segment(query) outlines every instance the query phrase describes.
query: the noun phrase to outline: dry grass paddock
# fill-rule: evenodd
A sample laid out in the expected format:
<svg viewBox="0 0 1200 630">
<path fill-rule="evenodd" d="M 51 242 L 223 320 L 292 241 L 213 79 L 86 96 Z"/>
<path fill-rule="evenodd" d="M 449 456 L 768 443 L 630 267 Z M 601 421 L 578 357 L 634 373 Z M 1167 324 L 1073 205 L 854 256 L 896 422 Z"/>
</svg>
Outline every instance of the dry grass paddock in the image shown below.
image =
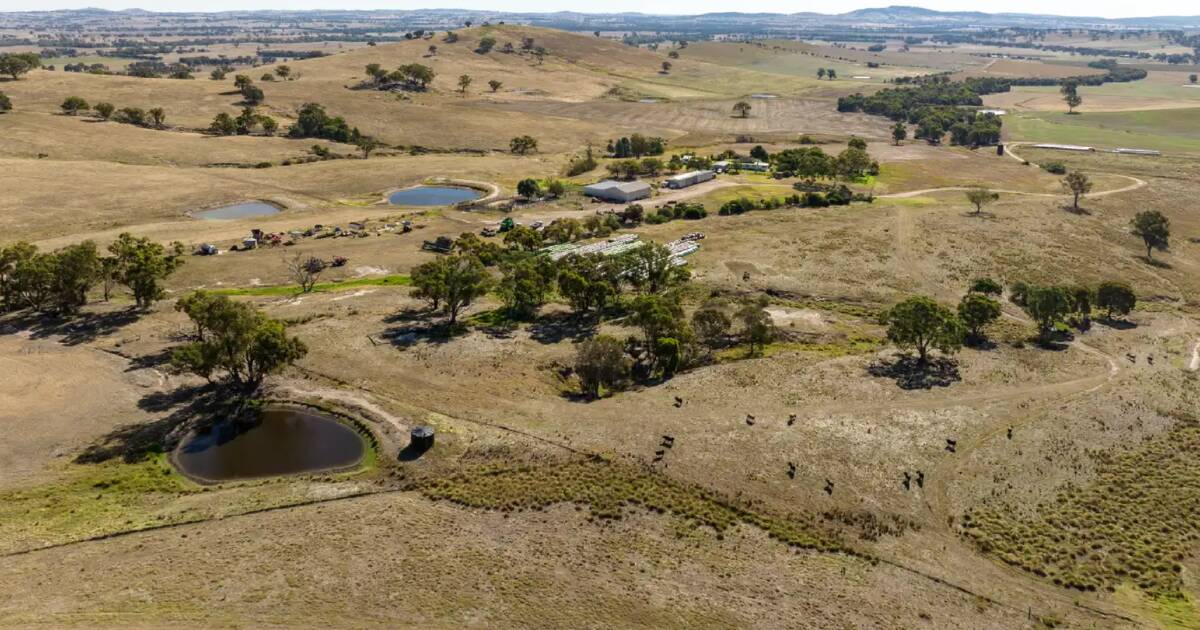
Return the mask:
<svg viewBox="0 0 1200 630">
<path fill-rule="evenodd" d="M 255 226 L 272 232 L 369 219 L 373 225 L 410 218 L 417 230 L 190 258 L 167 285 L 171 299 L 200 287 L 224 291 L 289 322 L 311 353 L 270 385 L 269 395 L 330 406 L 362 418 L 380 446 L 364 470 L 200 487 L 178 475 L 158 452 L 127 462 L 120 455 L 186 414 L 195 379 L 171 373 L 163 361 L 191 326 L 167 299 L 139 317 L 129 316 L 124 298 L 91 306 L 80 323 L 6 317 L 0 338 L 0 364 L 11 374 L 0 388 L 0 554 L 0 609 L 0 626 L 254 626 L 739 627 L 1021 628 L 1061 621 L 1071 627 L 1130 628 L 1197 618 L 1190 602 L 1199 594 L 1180 513 L 1148 541 L 1105 534 L 1106 549 L 1146 560 L 1145 580 L 1126 581 L 1049 548 L 1065 525 L 1082 541 L 1102 522 L 1146 523 L 1146 512 L 1113 510 L 1112 489 L 1134 476 L 1164 502 L 1193 500 L 1168 484 L 1190 479 L 1179 465 L 1139 478 L 1137 470 L 1166 443 L 1192 447 L 1178 411 L 1196 406 L 1190 355 L 1199 339 L 1200 221 L 1192 211 L 1200 162 L 1178 154 L 1157 159 L 1017 149 L 1031 163 L 1060 159 L 1094 179 L 1095 191 L 1072 213 L 1056 176 L 993 151 L 888 141 L 888 120 L 833 112 L 832 96 L 798 75 L 778 85 L 779 99 L 755 99 L 749 119 L 731 118 L 730 104 L 779 70 L 706 44 L 662 77 L 657 53 L 586 36 L 512 26 L 487 28 L 501 43 L 529 35 L 551 52 L 541 66 L 531 56 L 472 53 L 482 27 L 426 59 L 428 41 L 363 47 L 292 65 L 300 79 L 266 85 L 268 110 L 286 120 L 299 104 L 313 99 L 390 144 L 443 149 L 257 169 L 210 165 L 282 160 L 305 152 L 314 141 L 147 130 L 56 114 L 65 94 L 168 109 L 170 122 L 194 128 L 232 107 L 228 84 L 39 73 L 3 85 L 19 109 L 0 118 L 0 233 L 51 248 L 89 238 L 104 243 L 123 230 L 168 242 L 233 244 Z M 741 346 L 722 350 L 710 365 L 594 402 L 578 402 L 566 372 L 582 334 L 562 303 L 549 304 L 538 321 L 508 325 L 496 317 L 499 299 L 487 295 L 467 311 L 468 331 L 447 341 L 422 335 L 423 309 L 405 287 L 404 276 L 435 254 L 420 251 L 421 240 L 475 231 L 506 216 L 500 211 L 398 208 L 379 203 L 387 191 L 440 176 L 491 183 L 510 196 L 520 178 L 557 176 L 584 144 L 635 131 L 668 136 L 673 150 L 784 149 L 811 132 L 839 152 L 850 133 L 866 137 L 882 173 L 855 189 L 880 195 L 873 204 L 716 215 L 724 200 L 791 195 L 791 183 L 745 172 L 675 198 L 706 203 L 708 218 L 639 227 L 639 236 L 662 242 L 699 230 L 707 237 L 690 261 L 695 297 L 766 297 L 784 336 L 752 359 Z M 951 304 L 981 275 L 1009 282 L 1090 283 L 1121 278 L 1136 285 L 1142 304 L 1125 325 L 1098 322 L 1056 352 L 1030 343 L 1031 325 L 1011 302 L 990 332 L 994 348 L 964 348 L 944 386 L 905 389 L 877 314 L 914 292 Z M 388 65 L 432 63 L 440 75 L 432 91 L 404 100 L 378 92 L 347 90 L 369 62 Z M 297 252 L 350 258 L 310 295 L 288 291 L 285 258 Z M 1160 209 L 1172 221 L 1172 247 L 1149 265 L 1128 221 L 1144 208 Z M 188 212 L 242 200 L 265 200 L 284 208 L 276 216 L 204 222 Z M 599 207 L 571 192 L 563 201 L 514 207 L 517 221 L 587 216 Z M 409 427 L 427 422 L 438 429 L 438 447 L 416 461 L 397 461 Z M 980 184 L 1005 192 L 977 216 L 960 189 Z M 515 157 L 504 149 L 517 132 L 539 137 L 539 153 Z M 636 103 L 609 94 L 615 88 L 671 94 L 669 103 Z M 466 98 L 455 93 L 452 80 L 465 71 L 477 79 Z M 598 326 L 617 337 L 634 333 L 619 319 Z M 652 460 L 664 434 L 675 445 L 658 464 Z M 495 95 L 479 93 L 491 76 L 506 83 Z M 707 77 L 715 87 L 687 88 L 684 77 Z"/>
</svg>

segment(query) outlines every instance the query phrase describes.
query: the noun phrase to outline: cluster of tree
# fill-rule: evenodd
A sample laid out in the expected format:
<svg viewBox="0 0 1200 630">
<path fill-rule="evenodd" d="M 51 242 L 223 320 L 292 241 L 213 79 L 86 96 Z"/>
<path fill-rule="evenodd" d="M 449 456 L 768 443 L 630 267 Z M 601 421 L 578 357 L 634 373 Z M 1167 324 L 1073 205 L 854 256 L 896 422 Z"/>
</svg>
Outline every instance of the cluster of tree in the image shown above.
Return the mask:
<svg viewBox="0 0 1200 630">
<path fill-rule="evenodd" d="M 273 117 L 259 113 L 254 107 L 245 107 L 240 114 L 236 117 L 224 112 L 217 114 L 210 125 L 209 130 L 212 134 L 225 136 L 234 135 L 247 135 L 253 133 L 256 128 L 261 128 L 264 135 L 274 136 L 278 128 L 278 123 Z"/>
<path fill-rule="evenodd" d="M 181 244 L 175 243 L 168 247 L 123 232 L 108 248 L 108 256 L 102 256 L 93 241 L 86 241 L 51 252 L 40 252 L 36 246 L 21 241 L 0 250 L 0 297 L 6 310 L 27 309 L 71 315 L 87 304 L 89 293 L 98 285 L 102 285 L 105 301 L 117 285 L 124 285 L 130 290 L 138 307 L 147 308 L 165 295 L 161 283 L 183 263 Z"/>
<path fill-rule="evenodd" d="M 827 69 L 822 67 L 818 69 L 817 74 L 818 79 L 824 79 L 835 80 L 837 77 L 837 71 L 832 68 Z"/>
<path fill-rule="evenodd" d="M 570 255 L 556 262 L 537 253 L 543 242 L 543 235 L 525 226 L 518 226 L 505 235 L 506 247 L 490 262 L 500 270 L 500 278 L 494 278 L 477 252 L 488 253 L 488 244 L 466 233 L 456 243 L 457 253 L 435 259 L 414 268 L 412 275 L 414 297 L 427 301 L 433 309 L 445 313 L 449 325 L 455 324 L 461 311 L 494 288 L 504 300 L 508 315 L 517 319 L 532 317 L 556 290 L 581 313 L 596 313 L 608 300 L 603 295 L 618 296 L 623 288 L 628 287 L 642 293 L 662 293 L 677 286 L 688 278 L 687 270 L 673 264 L 671 252 L 660 245 L 648 243 L 617 256 Z M 563 223 L 563 238 L 572 238 L 565 233 L 572 229 Z M 559 281 L 565 270 L 570 272 L 560 286 Z M 576 222 L 574 229 L 582 233 L 582 227 Z M 597 217 L 598 222 L 610 220 Z"/>
<path fill-rule="evenodd" d="M 190 66 L 180 63 L 168 64 L 158 60 L 138 60 L 127 65 L 123 74 L 140 78 L 160 78 L 164 76 L 174 79 L 193 79 Z"/>
<path fill-rule="evenodd" d="M 530 200 L 537 199 L 541 199 L 546 197 L 553 198 L 560 198 L 566 191 L 566 186 L 561 180 L 550 178 L 542 182 L 532 178 L 527 178 L 518 182 L 517 189 L 518 195 Z"/>
<path fill-rule="evenodd" d="M 866 142 L 859 138 L 852 138 L 848 147 L 836 156 L 832 156 L 824 152 L 820 147 L 808 146 L 786 149 L 770 156 L 770 161 L 774 171 L 784 177 L 798 177 L 808 182 L 813 182 L 819 179 L 837 179 L 847 181 L 856 181 L 867 175 L 876 175 L 880 172 L 878 163 L 870 157 L 866 149 Z"/>
<path fill-rule="evenodd" d="M 289 127 L 288 132 L 289 137 L 298 138 L 319 138 L 344 143 L 355 144 L 362 140 L 363 136 L 356 127 L 351 128 L 341 116 L 329 116 L 322 105 L 315 103 L 306 103 L 300 108 L 297 121 Z"/>
<path fill-rule="evenodd" d="M 0 74 L 8 75 L 14 80 L 18 79 L 23 75 L 41 66 L 41 58 L 35 53 L 6 53 L 0 55 Z"/>
<path fill-rule="evenodd" d="M 839 112 L 862 112 L 873 115 L 885 116 L 894 120 L 915 124 L 922 118 L 920 111 L 933 107 L 982 106 L 982 94 L 992 93 L 985 88 L 988 84 L 972 80 L 960 81 L 951 81 L 947 75 L 931 75 L 911 86 L 884 89 L 868 96 L 859 93 L 839 98 L 837 106 Z M 1005 83 L 1005 89 L 995 89 L 995 91 L 1008 91 Z"/>
<path fill-rule="evenodd" d="M 1010 300 L 1024 311 L 1036 323 L 1039 341 L 1048 342 L 1058 329 L 1069 324 L 1083 330 L 1090 326 L 1093 309 L 1104 310 L 1106 319 L 1126 315 L 1136 307 L 1136 296 L 1129 284 L 1113 281 L 1105 281 L 1094 288 L 1081 285 L 1040 285 L 1016 281 L 1010 288 Z"/>
<path fill-rule="evenodd" d="M 394 70 L 389 71 L 383 68 L 378 63 L 366 64 L 365 71 L 373 86 L 383 90 L 388 90 L 397 88 L 412 91 L 425 91 L 436 75 L 431 67 L 416 63 L 402 65 Z"/>
<path fill-rule="evenodd" d="M 898 122 L 893 129 L 893 139 L 898 143 L 907 137 L 908 131 L 903 123 L 918 125 L 913 137 L 938 145 L 948 132 L 952 143 L 967 146 L 982 146 L 996 143 L 1000 140 L 1001 119 L 990 113 L 981 114 L 963 107 L 982 106 L 982 95 L 1007 91 L 1011 88 L 1012 80 L 989 78 L 971 78 L 961 81 L 951 81 L 947 75 L 931 75 L 910 87 L 887 88 L 869 96 L 857 94 L 839 98 L 838 110 L 842 112 L 860 112 L 888 117 Z"/>
<path fill-rule="evenodd" d="M 278 372 L 303 357 L 308 352 L 305 344 L 297 338 L 287 336 L 286 323 L 268 317 L 249 304 L 233 301 L 227 297 L 197 291 L 177 301 L 175 309 L 185 313 L 195 326 L 194 341 L 175 348 L 171 356 L 171 364 L 177 371 L 193 373 L 211 382 L 218 379 L 246 392 L 254 391 L 268 375 Z"/>
<path fill-rule="evenodd" d="M 701 202 L 684 202 L 670 203 L 658 208 L 652 213 L 648 215 L 643 215 L 644 222 L 648 224 L 660 224 L 675 220 L 699 220 L 707 217 L 708 213 L 706 208 Z"/>
<path fill-rule="evenodd" d="M 870 195 L 856 195 L 845 185 L 840 184 L 822 187 L 824 191 L 812 190 L 805 190 L 789 196 L 765 198 L 756 201 L 743 197 L 725 202 L 718 211 L 719 216 L 736 215 L 756 210 L 769 210 L 790 207 L 819 208 L 848 205 L 854 201 L 874 201 Z M 794 186 L 799 189 L 805 185 L 799 183 Z"/>
<path fill-rule="evenodd" d="M 599 335 L 578 344 L 573 368 L 584 396 L 595 399 L 607 391 L 619 390 L 632 380 L 668 379 L 682 370 L 704 362 L 714 350 L 736 343 L 745 343 L 751 356 L 759 353 L 778 336 L 778 331 L 769 313 L 765 310 L 766 300 L 762 299 L 733 304 L 718 300 L 710 300 L 695 310 L 689 318 L 685 317 L 678 291 L 638 295 L 624 305 L 628 323 L 639 330 L 640 335 L 631 336 L 623 341 L 609 335 Z"/>
<path fill-rule="evenodd" d="M 981 343 L 986 341 L 986 327 L 1002 315 L 999 300 L 1004 288 L 994 280 L 984 278 L 975 280 L 954 310 L 926 296 L 912 296 L 881 314 L 881 323 L 886 326 L 888 339 L 902 349 L 916 350 L 920 364 L 926 363 L 930 351 L 935 349 L 946 354 L 954 354 L 964 343 Z M 1046 286 L 1017 282 L 1010 289 L 1010 301 L 1020 307 L 1036 324 L 1040 342 L 1050 342 L 1056 329 L 1069 324 L 1082 329 L 1089 328 L 1093 309 L 1102 309 L 1107 319 L 1128 314 L 1136 306 L 1136 296 L 1128 284 L 1108 280 L 1093 288 L 1080 285 L 1068 286 Z"/>
<path fill-rule="evenodd" d="M 4 93 L 0 90 L 0 114 L 8 112 L 12 110 L 13 106 L 11 99 Z"/>
<path fill-rule="evenodd" d="M 235 76 L 234 85 L 242 96 L 245 104 L 250 106 L 254 106 L 262 103 L 265 99 L 265 94 L 258 86 L 254 85 L 253 81 L 249 76 L 240 74 Z"/>
<path fill-rule="evenodd" d="M 632 159 L 617 160 L 607 163 L 605 167 L 612 177 L 623 179 L 633 179 L 640 175 L 657 176 L 667 167 L 660 158 L 647 157 L 640 160 Z"/>
<path fill-rule="evenodd" d="M 99 118 L 143 127 L 161 129 L 165 126 L 166 113 L 163 108 L 157 107 L 146 110 L 141 108 L 129 107 L 118 109 L 110 103 L 105 102 L 97 103 L 93 108 L 86 99 L 76 96 L 69 96 L 59 105 L 64 114 L 73 116 L 92 109 Z"/>
<path fill-rule="evenodd" d="M 65 72 L 85 73 L 100 75 L 107 75 L 112 73 L 108 66 L 102 63 L 94 63 L 92 64 L 78 63 L 73 64 L 70 63 L 62 65 Z"/>
<path fill-rule="evenodd" d="M 615 158 L 624 158 L 662 155 L 665 151 L 667 141 L 660 137 L 647 137 L 635 133 L 628 137 L 621 137 L 615 141 L 609 140 L 607 147 L 608 155 Z"/>
<path fill-rule="evenodd" d="M 96 103 L 93 107 L 83 97 L 73 96 L 66 98 L 59 106 L 66 115 L 73 115 L 90 110 L 94 112 L 98 118 L 149 128 L 161 129 L 165 127 L 166 111 L 160 107 L 145 109 L 134 107 L 118 108 L 112 104 L 107 102 Z"/>
<path fill-rule="evenodd" d="M 534 38 L 526 36 L 521 38 L 520 49 L 521 54 L 530 53 L 538 59 L 539 64 L 541 64 L 548 52 L 544 47 L 536 44 Z M 494 48 L 496 43 L 495 39 L 489 35 L 482 37 L 479 47 L 475 51 L 481 54 L 486 54 Z M 505 54 L 513 54 L 519 51 L 512 42 L 505 42 L 501 47 L 501 52 Z"/>
<path fill-rule="evenodd" d="M 942 141 L 943 129 L 949 134 L 951 143 L 955 145 L 977 147 L 999 143 L 1001 136 L 1001 119 L 993 113 L 965 112 L 958 112 L 939 108 L 920 120 L 914 136 L 936 145 Z"/>
</svg>

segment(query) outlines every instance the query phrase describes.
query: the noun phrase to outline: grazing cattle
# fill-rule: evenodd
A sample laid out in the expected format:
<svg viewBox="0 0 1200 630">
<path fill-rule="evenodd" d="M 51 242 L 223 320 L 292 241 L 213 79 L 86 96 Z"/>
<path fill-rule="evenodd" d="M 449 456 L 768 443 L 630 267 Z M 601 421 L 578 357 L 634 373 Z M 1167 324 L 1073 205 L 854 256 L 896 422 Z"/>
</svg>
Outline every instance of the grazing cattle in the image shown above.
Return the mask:
<svg viewBox="0 0 1200 630">
<path fill-rule="evenodd" d="M 794 479 L 796 475 L 797 468 L 795 464 L 791 462 L 788 462 L 788 470 L 787 474 L 790 479 Z"/>
<path fill-rule="evenodd" d="M 957 445 L 957 441 L 953 439 L 947 439 L 946 442 L 946 447 L 945 447 L 948 452 L 955 453 Z"/>
<path fill-rule="evenodd" d="M 831 496 L 833 493 L 834 485 L 831 480 L 826 479 L 825 483 L 824 490 L 826 494 Z"/>
<path fill-rule="evenodd" d="M 753 415 L 747 414 L 746 419 L 746 424 L 750 426 L 754 426 L 755 422 L 755 418 Z"/>
<path fill-rule="evenodd" d="M 1013 429 L 1014 428 L 1010 427 L 1007 430 L 1007 439 L 1011 440 L 1013 437 Z"/>
<path fill-rule="evenodd" d="M 923 471 L 918 470 L 916 480 L 918 487 L 923 488 L 925 477 Z"/>
<path fill-rule="evenodd" d="M 674 441 L 674 437 L 669 435 L 662 435 L 662 446 L 669 448 L 673 447 Z"/>
<path fill-rule="evenodd" d="M 787 424 L 788 426 L 792 426 L 795 422 L 797 418 L 796 414 L 790 414 L 789 417 Z"/>
<path fill-rule="evenodd" d="M 675 397 L 674 400 L 674 405 L 676 408 L 680 408 L 683 404 L 683 399 L 679 397 Z"/>
<path fill-rule="evenodd" d="M 905 490 L 909 490 L 911 486 L 911 476 L 909 472 L 904 472 L 904 478 L 902 484 Z"/>
</svg>

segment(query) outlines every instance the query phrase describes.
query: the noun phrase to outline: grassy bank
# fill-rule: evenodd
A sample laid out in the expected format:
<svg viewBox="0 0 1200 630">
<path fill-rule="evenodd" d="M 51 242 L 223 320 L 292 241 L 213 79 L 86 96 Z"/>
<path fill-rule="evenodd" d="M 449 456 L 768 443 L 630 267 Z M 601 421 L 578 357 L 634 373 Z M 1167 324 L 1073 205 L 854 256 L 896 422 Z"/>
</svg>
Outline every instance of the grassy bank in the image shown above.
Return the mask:
<svg viewBox="0 0 1200 630">
<path fill-rule="evenodd" d="M 312 292 L 333 292 L 369 286 L 386 286 L 399 287 L 411 285 L 411 279 L 408 275 L 394 274 L 385 276 L 353 279 L 349 280 L 318 283 L 313 287 Z M 216 295 L 237 296 L 283 296 L 300 295 L 302 291 L 299 285 L 272 285 L 268 286 L 212 289 L 208 292 Z"/>
</svg>

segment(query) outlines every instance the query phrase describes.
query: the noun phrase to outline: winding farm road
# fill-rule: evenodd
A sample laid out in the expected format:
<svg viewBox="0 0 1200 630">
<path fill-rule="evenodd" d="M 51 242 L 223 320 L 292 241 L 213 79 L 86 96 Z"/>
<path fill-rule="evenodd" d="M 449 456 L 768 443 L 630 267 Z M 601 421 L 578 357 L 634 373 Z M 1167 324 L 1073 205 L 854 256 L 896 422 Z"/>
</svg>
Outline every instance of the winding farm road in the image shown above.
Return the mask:
<svg viewBox="0 0 1200 630">
<path fill-rule="evenodd" d="M 876 197 L 887 199 L 899 199 L 916 197 L 932 193 L 952 191 L 964 191 L 971 190 L 975 187 L 953 186 L 949 187 L 930 188 L 904 192 L 879 195 Z M 1089 198 L 1101 197 L 1139 189 L 1147 185 L 1146 181 L 1136 177 L 1109 173 L 1109 175 L 1125 178 L 1135 182 L 1130 185 L 1115 189 L 1097 192 L 1085 196 Z M 993 190 L 993 192 L 1007 194 L 1052 198 L 1065 196 L 1059 193 L 1041 193 L 1011 190 Z"/>
<path fill-rule="evenodd" d="M 1129 186 L 1087 194 L 1087 197 L 1100 197 L 1127 192 L 1141 188 L 1147 185 L 1147 181 L 1132 176 L 1113 173 L 1109 173 L 1109 175 L 1119 176 L 1135 182 Z M 972 187 L 957 187 L 948 187 L 932 188 L 889 194 L 879 195 L 878 198 L 909 198 L 937 192 L 952 191 L 967 191 Z M 1016 142 L 1006 144 L 1005 155 L 1013 159 L 1024 163 L 1026 160 L 1018 155 L 1014 149 L 1018 147 L 1032 144 L 1027 142 Z M 1064 195 L 1052 193 L 1042 193 L 1008 190 L 993 190 L 993 192 L 1008 194 L 1042 197 L 1058 197 Z"/>
</svg>

